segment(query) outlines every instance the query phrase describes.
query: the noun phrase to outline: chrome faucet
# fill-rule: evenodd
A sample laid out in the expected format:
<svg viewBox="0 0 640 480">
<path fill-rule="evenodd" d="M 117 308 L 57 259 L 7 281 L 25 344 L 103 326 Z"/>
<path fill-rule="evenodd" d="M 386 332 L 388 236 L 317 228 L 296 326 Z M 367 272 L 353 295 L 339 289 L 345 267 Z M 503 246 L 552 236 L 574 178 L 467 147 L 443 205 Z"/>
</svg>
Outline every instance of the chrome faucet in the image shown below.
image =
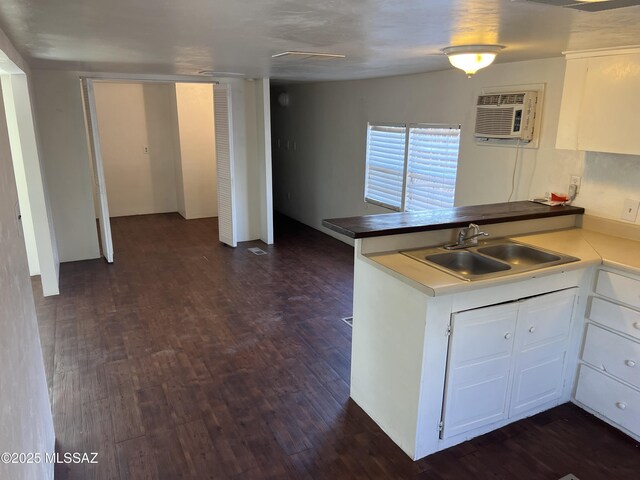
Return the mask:
<svg viewBox="0 0 640 480">
<path fill-rule="evenodd" d="M 489 236 L 489 234 L 485 232 L 480 231 L 478 224 L 471 223 L 468 227 L 462 228 L 458 233 L 457 239 L 457 243 L 445 245 L 444 248 L 450 250 L 461 249 L 469 247 L 478 245 L 478 237 L 483 236 Z"/>
</svg>

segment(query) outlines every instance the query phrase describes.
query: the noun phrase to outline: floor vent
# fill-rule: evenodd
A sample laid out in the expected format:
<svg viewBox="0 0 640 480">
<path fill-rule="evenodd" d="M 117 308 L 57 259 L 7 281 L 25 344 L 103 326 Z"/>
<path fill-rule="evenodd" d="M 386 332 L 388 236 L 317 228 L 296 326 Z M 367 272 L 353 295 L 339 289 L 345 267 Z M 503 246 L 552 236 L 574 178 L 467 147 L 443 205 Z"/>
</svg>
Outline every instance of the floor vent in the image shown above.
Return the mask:
<svg viewBox="0 0 640 480">
<path fill-rule="evenodd" d="M 580 480 L 575 475 L 571 474 L 567 474 L 559 479 L 560 480 Z"/>
<path fill-rule="evenodd" d="M 266 255 L 267 253 L 267 252 L 257 247 L 252 247 L 247 249 L 252 253 L 256 255 Z"/>
<path fill-rule="evenodd" d="M 353 316 L 348 317 L 342 318 L 342 322 L 343 321 L 348 325 L 351 327 L 353 326 Z"/>
</svg>

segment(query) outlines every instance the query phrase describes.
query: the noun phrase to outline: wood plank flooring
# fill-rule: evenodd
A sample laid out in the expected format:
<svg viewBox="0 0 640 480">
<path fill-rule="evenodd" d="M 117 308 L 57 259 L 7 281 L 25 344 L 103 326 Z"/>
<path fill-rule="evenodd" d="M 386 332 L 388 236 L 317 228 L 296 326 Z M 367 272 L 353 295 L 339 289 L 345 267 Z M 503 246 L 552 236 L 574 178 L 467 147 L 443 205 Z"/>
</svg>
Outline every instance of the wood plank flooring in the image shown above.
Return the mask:
<svg viewBox="0 0 640 480">
<path fill-rule="evenodd" d="M 484 479 L 557 479 L 571 472 L 581 479 L 639 479 L 640 451 L 633 441 L 572 405 L 565 405 L 414 463 L 349 399 L 350 329 L 340 318 L 351 315 L 353 251 L 349 246 L 286 218 L 278 216 L 275 247 L 252 241 L 233 250 L 218 243 L 216 221 L 211 219 L 184 221 L 177 213 L 112 219 L 116 263 L 108 266 L 101 259 L 61 265 L 61 296 L 43 299 L 36 290 L 38 314 L 59 452 L 99 452 L 97 465 L 58 465 L 56 479 Z M 269 255 L 256 256 L 246 250 L 252 246 L 262 247 Z"/>
</svg>

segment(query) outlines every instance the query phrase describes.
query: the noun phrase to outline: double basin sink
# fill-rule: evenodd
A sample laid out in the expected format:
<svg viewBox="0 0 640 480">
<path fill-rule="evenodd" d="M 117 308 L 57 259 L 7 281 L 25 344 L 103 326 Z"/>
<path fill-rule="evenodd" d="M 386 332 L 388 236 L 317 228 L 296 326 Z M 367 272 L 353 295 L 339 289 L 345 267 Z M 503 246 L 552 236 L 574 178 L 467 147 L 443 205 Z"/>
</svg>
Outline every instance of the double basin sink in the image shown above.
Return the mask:
<svg viewBox="0 0 640 480">
<path fill-rule="evenodd" d="M 557 265 L 578 261 L 579 259 L 575 257 L 551 251 L 532 247 L 505 239 L 498 239 L 482 243 L 462 249 L 454 250 L 447 250 L 442 247 L 437 247 L 415 250 L 402 251 L 403 254 L 467 281 L 492 278 L 530 271 Z"/>
</svg>

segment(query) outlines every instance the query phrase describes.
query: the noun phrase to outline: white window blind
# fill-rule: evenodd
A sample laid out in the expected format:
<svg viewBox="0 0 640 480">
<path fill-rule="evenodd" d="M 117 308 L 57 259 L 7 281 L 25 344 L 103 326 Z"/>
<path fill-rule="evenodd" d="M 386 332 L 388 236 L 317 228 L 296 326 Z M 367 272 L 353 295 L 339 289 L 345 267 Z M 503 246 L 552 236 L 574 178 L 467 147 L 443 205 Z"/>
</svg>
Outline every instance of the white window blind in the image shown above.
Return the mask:
<svg viewBox="0 0 640 480">
<path fill-rule="evenodd" d="M 407 175 L 405 201 L 405 211 L 416 211 L 437 208 L 453 208 L 459 146 L 460 132 L 459 128 L 424 126 L 412 126 L 409 130 L 407 161 Z"/>
<path fill-rule="evenodd" d="M 365 188 L 365 201 L 396 210 L 403 210 L 403 199 L 405 172 L 406 134 L 406 126 L 390 125 L 369 125 L 367 137 L 367 150 Z"/>
<path fill-rule="evenodd" d="M 460 127 L 420 124 L 401 125 L 381 124 L 369 124 L 367 134 L 367 151 L 365 181 L 365 201 L 400 211 L 414 211 L 453 207 L 454 198 L 460 136 Z"/>
</svg>

